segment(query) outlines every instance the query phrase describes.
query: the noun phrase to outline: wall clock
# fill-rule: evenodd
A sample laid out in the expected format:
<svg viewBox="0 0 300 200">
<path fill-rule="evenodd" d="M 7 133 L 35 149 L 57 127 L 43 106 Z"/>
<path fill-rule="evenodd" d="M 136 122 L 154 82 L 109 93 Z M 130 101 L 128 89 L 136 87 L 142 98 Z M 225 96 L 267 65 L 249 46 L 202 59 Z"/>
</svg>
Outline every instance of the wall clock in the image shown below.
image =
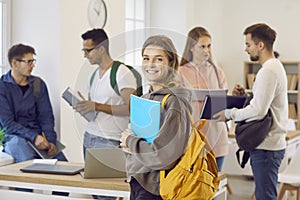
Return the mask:
<svg viewBox="0 0 300 200">
<path fill-rule="evenodd" d="M 107 8 L 105 3 L 104 0 L 91 0 L 89 1 L 88 10 L 88 19 L 89 23 L 92 28 L 104 28 L 105 25 L 107 20 Z"/>
</svg>

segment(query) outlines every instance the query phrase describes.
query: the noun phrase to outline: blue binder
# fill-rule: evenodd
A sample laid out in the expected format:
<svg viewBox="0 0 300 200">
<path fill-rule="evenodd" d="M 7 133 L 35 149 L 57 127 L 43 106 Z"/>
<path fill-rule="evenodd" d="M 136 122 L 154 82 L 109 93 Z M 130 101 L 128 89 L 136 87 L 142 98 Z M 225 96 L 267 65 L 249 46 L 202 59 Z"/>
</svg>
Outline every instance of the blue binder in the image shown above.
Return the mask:
<svg viewBox="0 0 300 200">
<path fill-rule="evenodd" d="M 136 95 L 131 95 L 130 98 L 130 127 L 134 134 L 137 136 L 144 138 L 148 143 L 152 143 L 153 141 L 156 137 L 159 131 L 160 125 L 160 117 L 161 103 L 157 101 L 145 99 L 145 98 L 134 96 Z"/>
</svg>

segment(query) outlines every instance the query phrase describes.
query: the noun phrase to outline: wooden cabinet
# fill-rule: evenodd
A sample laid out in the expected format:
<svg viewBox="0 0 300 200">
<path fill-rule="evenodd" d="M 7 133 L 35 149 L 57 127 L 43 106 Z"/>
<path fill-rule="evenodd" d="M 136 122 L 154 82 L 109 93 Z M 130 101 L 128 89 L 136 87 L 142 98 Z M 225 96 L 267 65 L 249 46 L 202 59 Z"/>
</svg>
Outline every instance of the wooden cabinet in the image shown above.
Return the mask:
<svg viewBox="0 0 300 200">
<path fill-rule="evenodd" d="M 298 106 L 300 102 L 300 95 L 298 95 L 298 90 L 300 87 L 300 61 L 298 62 L 286 62 L 282 61 L 283 64 L 287 75 L 288 83 L 288 90 L 289 112 L 289 118 L 291 118 L 295 120 L 297 130 L 298 129 L 300 129 L 300 106 Z M 251 93 L 251 89 L 252 89 L 255 77 L 258 71 L 261 67 L 261 65 L 257 63 L 249 62 L 245 62 L 244 65 L 244 84 L 246 91 L 246 92 Z"/>
</svg>

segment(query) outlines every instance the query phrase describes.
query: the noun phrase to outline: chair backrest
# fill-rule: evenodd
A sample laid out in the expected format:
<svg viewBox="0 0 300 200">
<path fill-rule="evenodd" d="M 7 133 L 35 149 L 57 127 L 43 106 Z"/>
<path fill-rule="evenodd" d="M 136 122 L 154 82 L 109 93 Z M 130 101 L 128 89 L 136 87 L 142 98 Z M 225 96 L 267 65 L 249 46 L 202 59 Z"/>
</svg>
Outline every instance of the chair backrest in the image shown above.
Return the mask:
<svg viewBox="0 0 300 200">
<path fill-rule="evenodd" d="M 281 173 L 286 174 L 300 174 L 300 166 L 299 168 L 300 164 L 300 145 L 298 145 L 296 150 L 285 170 Z"/>
</svg>

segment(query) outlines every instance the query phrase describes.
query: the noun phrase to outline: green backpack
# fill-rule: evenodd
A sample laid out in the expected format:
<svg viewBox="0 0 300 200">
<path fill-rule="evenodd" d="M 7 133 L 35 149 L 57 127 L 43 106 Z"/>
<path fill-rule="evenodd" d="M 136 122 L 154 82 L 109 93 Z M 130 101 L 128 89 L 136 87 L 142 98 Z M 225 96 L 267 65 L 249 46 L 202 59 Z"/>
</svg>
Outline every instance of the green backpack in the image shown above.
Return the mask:
<svg viewBox="0 0 300 200">
<path fill-rule="evenodd" d="M 119 61 L 114 61 L 111 71 L 110 76 L 110 84 L 111 86 L 118 95 L 120 95 L 120 94 L 116 79 L 116 74 L 118 69 L 121 64 L 125 65 L 128 69 L 132 72 L 136 79 L 137 86 L 136 93 L 137 91 L 137 96 L 141 96 L 143 93 L 142 82 L 142 78 L 139 72 L 132 67 L 133 66 L 126 65 L 123 63 Z M 90 86 L 91 86 L 94 80 L 96 74 L 98 70 L 98 67 L 93 73 L 90 79 Z"/>
</svg>

